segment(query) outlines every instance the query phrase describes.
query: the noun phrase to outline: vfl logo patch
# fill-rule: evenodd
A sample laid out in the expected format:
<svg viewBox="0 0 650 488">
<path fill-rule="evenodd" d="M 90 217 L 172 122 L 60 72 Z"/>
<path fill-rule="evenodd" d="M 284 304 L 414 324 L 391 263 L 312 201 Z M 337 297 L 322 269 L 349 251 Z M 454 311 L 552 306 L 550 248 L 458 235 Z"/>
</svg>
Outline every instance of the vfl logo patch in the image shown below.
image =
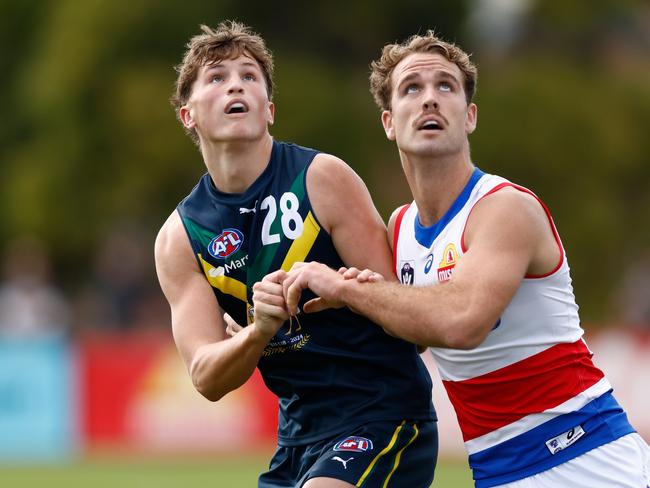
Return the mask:
<svg viewBox="0 0 650 488">
<path fill-rule="evenodd" d="M 441 262 L 439 263 L 438 274 L 438 281 L 442 283 L 450 280 L 453 270 L 459 258 L 458 253 L 454 244 L 450 243 L 445 248 Z"/>
<path fill-rule="evenodd" d="M 373 445 L 371 440 L 363 437 L 354 436 L 350 436 L 336 444 L 333 449 L 335 451 L 343 451 L 362 452 L 373 449 Z"/>
<path fill-rule="evenodd" d="M 400 273 L 400 279 L 403 284 L 412 285 L 414 284 L 414 269 L 410 261 L 406 261 L 402 266 Z"/>
<path fill-rule="evenodd" d="M 566 432 L 549 440 L 545 443 L 551 454 L 555 454 L 560 451 L 570 446 L 585 434 L 585 432 L 580 425 L 579 425 Z"/>
<path fill-rule="evenodd" d="M 244 240 L 243 234 L 237 229 L 230 228 L 224 230 L 221 234 L 213 239 L 208 246 L 208 251 L 211 256 L 218 259 L 224 259 L 230 255 L 238 251 Z"/>
</svg>

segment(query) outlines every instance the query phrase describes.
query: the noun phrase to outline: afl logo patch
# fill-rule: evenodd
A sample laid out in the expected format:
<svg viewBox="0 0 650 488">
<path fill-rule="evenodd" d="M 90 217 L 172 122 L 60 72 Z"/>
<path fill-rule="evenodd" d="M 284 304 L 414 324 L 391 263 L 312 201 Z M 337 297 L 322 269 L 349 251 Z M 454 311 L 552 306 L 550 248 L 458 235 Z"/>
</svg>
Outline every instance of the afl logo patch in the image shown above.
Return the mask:
<svg viewBox="0 0 650 488">
<path fill-rule="evenodd" d="M 224 259 L 239 250 L 244 240 L 243 234 L 237 229 L 229 228 L 231 229 L 226 229 L 218 236 L 212 239 L 208 246 L 208 251 L 211 256 L 218 259 Z"/>
<path fill-rule="evenodd" d="M 373 449 L 373 445 L 371 440 L 364 437 L 355 436 L 351 436 L 346 438 L 335 445 L 333 449 L 335 451 L 343 451 L 362 452 Z"/>
</svg>

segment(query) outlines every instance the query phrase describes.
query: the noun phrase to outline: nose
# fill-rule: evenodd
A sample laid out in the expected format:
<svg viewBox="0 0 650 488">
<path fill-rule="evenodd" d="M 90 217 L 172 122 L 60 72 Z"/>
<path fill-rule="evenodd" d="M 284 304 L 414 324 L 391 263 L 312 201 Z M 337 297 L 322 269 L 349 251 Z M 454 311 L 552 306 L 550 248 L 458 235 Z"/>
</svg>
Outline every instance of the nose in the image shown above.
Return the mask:
<svg viewBox="0 0 650 488">
<path fill-rule="evenodd" d="M 438 102 L 436 97 L 435 90 L 431 89 L 426 90 L 423 102 L 423 108 L 425 111 L 434 110 L 438 110 L 439 106 Z"/>
<path fill-rule="evenodd" d="M 243 93 L 243 86 L 239 77 L 233 77 L 228 87 L 228 94 L 239 93 Z"/>
<path fill-rule="evenodd" d="M 435 101 L 425 101 L 423 104 L 423 108 L 426 110 L 438 110 L 439 107 L 437 102 Z"/>
</svg>

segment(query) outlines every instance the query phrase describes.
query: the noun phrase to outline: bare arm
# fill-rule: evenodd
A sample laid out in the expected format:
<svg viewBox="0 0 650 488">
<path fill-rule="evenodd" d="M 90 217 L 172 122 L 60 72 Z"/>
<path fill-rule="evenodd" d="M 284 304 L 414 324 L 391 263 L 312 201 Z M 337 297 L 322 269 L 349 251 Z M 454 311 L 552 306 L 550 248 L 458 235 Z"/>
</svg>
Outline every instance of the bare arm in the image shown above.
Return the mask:
<svg viewBox="0 0 650 488">
<path fill-rule="evenodd" d="M 345 163 L 336 157 L 326 154 L 319 154 L 308 170 L 306 182 L 307 188 L 314 211 L 321 224 L 330 235 L 337 251 L 347 267 L 355 267 L 361 269 L 370 268 L 381 274 L 388 280 L 394 279 L 392 268 L 392 259 L 386 233 L 386 227 L 375 207 L 366 186 L 358 175 Z"/>
<path fill-rule="evenodd" d="M 527 271 L 536 274 L 553 269 L 559 258 L 559 252 L 547 219 L 539 203 L 531 196 L 514 190 L 506 189 L 489 196 L 477 204 L 468 222 L 466 234 L 467 251 L 457 265 L 450 281 L 444 285 L 424 287 L 411 287 L 388 282 L 360 283 L 355 280 L 346 280 L 313 263 L 303 266 L 286 280 L 284 289 L 289 310 L 293 311 L 300 288 L 308 287 L 318 295 L 342 301 L 379 324 L 392 334 L 418 344 L 465 349 L 476 347 L 483 341 L 514 295 Z"/>
<path fill-rule="evenodd" d="M 220 309 L 211 287 L 199 269 L 178 213 L 174 211 L 160 231 L 155 244 L 156 268 L 161 287 L 171 307 L 173 336 L 196 389 L 209 400 L 215 401 L 242 385 L 252 374 L 264 348 L 284 320 L 272 320 L 267 316 L 256 318 L 255 323 L 245 328 L 233 338 L 226 338 L 224 321 L 220 315 Z"/>
</svg>

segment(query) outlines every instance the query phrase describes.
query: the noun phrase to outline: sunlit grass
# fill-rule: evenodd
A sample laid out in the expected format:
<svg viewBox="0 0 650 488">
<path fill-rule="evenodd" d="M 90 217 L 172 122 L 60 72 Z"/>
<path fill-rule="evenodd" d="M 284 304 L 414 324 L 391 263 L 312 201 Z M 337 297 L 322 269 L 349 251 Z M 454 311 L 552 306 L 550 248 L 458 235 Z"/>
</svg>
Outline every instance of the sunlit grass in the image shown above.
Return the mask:
<svg viewBox="0 0 650 488">
<path fill-rule="evenodd" d="M 186 458 L 162 459 L 135 459 L 97 458 L 63 465 L 41 466 L 0 467 L 0 484 L 7 487 L 38 488 L 46 487 L 51 488 L 177 488 L 181 486 L 205 486 L 231 488 L 248 487 L 256 487 L 258 474 L 266 469 L 269 458 L 256 454 L 249 457 L 231 457 L 215 456 L 213 460 L 203 456 L 196 460 Z M 472 486 L 471 477 L 467 464 L 463 461 L 439 461 L 434 488 L 460 488 Z"/>
</svg>

